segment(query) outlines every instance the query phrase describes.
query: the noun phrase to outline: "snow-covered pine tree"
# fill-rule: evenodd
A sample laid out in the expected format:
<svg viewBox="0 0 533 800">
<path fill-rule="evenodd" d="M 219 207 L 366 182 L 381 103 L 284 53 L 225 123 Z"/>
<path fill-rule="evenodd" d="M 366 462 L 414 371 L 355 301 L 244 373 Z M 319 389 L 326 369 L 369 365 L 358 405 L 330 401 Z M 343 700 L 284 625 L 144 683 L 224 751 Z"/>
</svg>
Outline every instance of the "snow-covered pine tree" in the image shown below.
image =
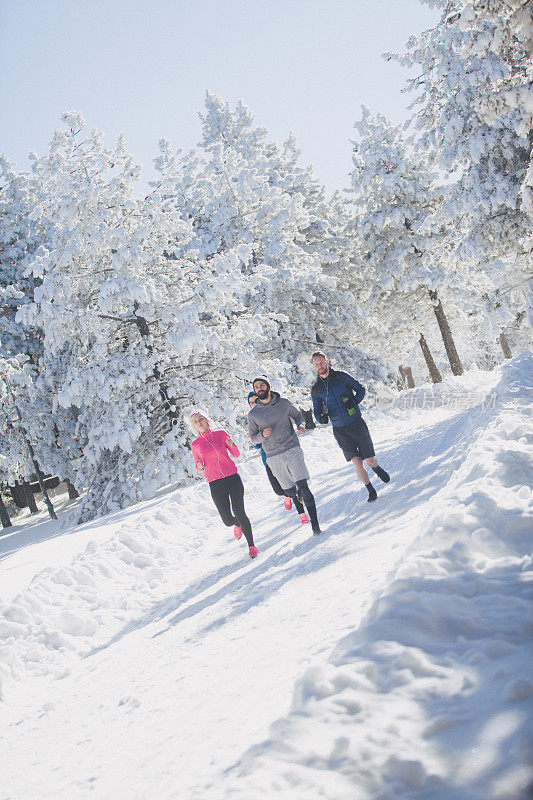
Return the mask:
<svg viewBox="0 0 533 800">
<path fill-rule="evenodd" d="M 0 483 L 13 486 L 17 483 L 26 484 L 34 472 L 34 467 L 25 440 L 25 430 L 20 426 L 31 419 L 31 390 L 34 378 L 34 371 L 27 356 L 21 354 L 16 357 L 8 358 L 0 357 Z"/>
<path fill-rule="evenodd" d="M 396 363 L 410 363 L 408 356 L 413 353 L 412 344 L 424 334 L 422 351 L 431 374 L 436 377 L 438 373 L 426 356 L 435 341 L 435 321 L 436 317 L 452 370 L 457 375 L 463 371 L 442 307 L 441 297 L 453 306 L 453 295 L 464 292 L 464 283 L 460 274 L 452 270 L 441 243 L 444 237 L 443 227 L 436 222 L 443 198 L 443 190 L 426 163 L 415 156 L 404 139 L 400 127 L 394 126 L 381 114 L 374 115 L 363 106 L 361 120 L 354 125 L 360 139 L 354 141 L 352 183 L 355 200 L 355 213 L 352 224 L 359 251 L 359 267 L 353 273 L 354 290 L 371 312 L 372 333 L 391 358 L 395 355 Z"/>
<path fill-rule="evenodd" d="M 75 486 L 89 490 L 77 510 L 78 521 L 121 508 L 143 497 L 150 496 L 157 487 L 192 474 L 187 448 L 189 433 L 181 424 L 181 408 L 205 394 L 201 362 L 208 362 L 219 347 L 216 331 L 201 325 L 201 314 L 209 314 L 210 294 L 191 290 L 202 266 L 193 252 L 188 258 L 174 253 L 172 242 L 185 252 L 193 234 L 190 225 L 182 220 L 154 194 L 145 200 L 137 200 L 133 188 L 140 172 L 121 137 L 114 149 L 105 148 L 100 131 L 86 132 L 83 117 L 75 112 L 63 115 L 67 130 L 56 131 L 48 154 L 33 159 L 32 176 L 38 192 L 34 214 L 46 232 L 45 243 L 38 249 L 30 266 L 33 276 L 40 284 L 34 291 L 34 303 L 21 308 L 17 317 L 23 324 L 42 328 L 44 345 L 42 379 L 54 394 L 53 417 L 58 436 L 78 443 L 70 452 Z"/>
<path fill-rule="evenodd" d="M 368 376 L 383 378 L 386 373 L 381 362 L 367 357 L 350 341 L 350 331 L 353 327 L 353 295 L 339 293 L 335 281 L 321 266 L 331 258 L 327 245 L 328 211 L 323 191 L 310 170 L 297 167 L 298 152 L 292 136 L 282 147 L 270 140 L 265 129 L 254 126 L 252 115 L 241 102 L 233 109 L 219 97 L 207 93 L 206 110 L 202 115 L 203 137 L 197 148 L 187 155 L 174 154 L 166 141 L 161 142 L 162 153 L 157 162 L 162 177 L 155 185 L 162 194 L 172 199 L 184 219 L 192 220 L 195 235 L 193 246 L 200 258 L 220 269 L 221 259 L 239 260 L 240 276 L 232 283 L 233 301 L 222 306 L 211 322 L 229 335 L 235 345 L 241 343 L 239 364 L 232 368 L 249 377 L 259 364 L 273 376 L 289 384 L 303 386 L 309 382 L 309 352 L 317 345 L 317 338 L 332 344 Z"/>
<path fill-rule="evenodd" d="M 507 307 L 507 322 L 524 312 L 525 290 L 530 272 L 529 260 L 531 225 L 528 213 L 526 184 L 531 155 L 531 111 L 527 109 L 529 89 L 509 93 L 515 99 L 508 104 L 496 101 L 497 87 L 517 83 L 524 87 L 531 64 L 525 37 L 507 34 L 517 3 L 484 2 L 465 4 L 463 0 L 424 0 L 444 10 L 436 28 L 410 38 L 407 44 L 408 53 L 402 56 L 385 55 L 419 71 L 419 76 L 408 81 L 408 89 L 414 93 L 412 123 L 418 132 L 418 145 L 447 179 L 447 193 L 441 212 L 450 232 L 448 247 L 458 269 L 471 274 L 492 271 L 486 286 L 486 294 L 498 293 L 498 302 L 491 303 L 502 311 Z M 498 276 L 493 268 L 496 263 L 502 268 Z"/>
<path fill-rule="evenodd" d="M 42 348 L 39 331 L 23 329 L 15 319 L 16 313 L 21 306 L 33 300 L 33 293 L 36 283 L 33 275 L 26 274 L 26 266 L 29 259 L 42 242 L 43 234 L 39 227 L 38 221 L 31 218 L 34 202 L 31 181 L 27 175 L 18 172 L 6 157 L 0 155 L 0 301 L 2 309 L 0 316 L 0 339 L 3 357 L 10 357 L 20 353 L 26 354 L 36 366 Z"/>
<path fill-rule="evenodd" d="M 499 128 L 503 122 L 513 125 L 516 134 L 529 143 L 529 162 L 526 154 L 523 160 L 517 163 L 517 177 L 520 181 L 521 209 L 528 217 L 533 228 L 533 4 L 533 0 L 506 0 L 505 4 L 497 0 L 473 0 L 463 5 L 458 23 L 461 29 L 468 34 L 464 48 L 471 53 L 482 56 L 492 53 L 508 67 L 502 75 L 493 74 L 490 90 L 481 95 L 476 109 L 483 120 L 491 126 Z M 526 235 L 524 246 L 530 276 L 533 271 L 533 237 Z M 529 322 L 533 326 L 533 283 L 528 281 L 526 276 L 525 283 L 529 283 L 528 308 Z M 507 345 L 502 343 L 502 347 L 508 358 Z M 524 287 L 519 284 L 520 294 L 523 295 Z"/>
<path fill-rule="evenodd" d="M 40 357 L 42 353 L 42 333 L 35 327 L 26 329 L 16 321 L 17 310 L 32 301 L 36 280 L 26 270 L 27 264 L 43 240 L 43 232 L 38 221 L 33 218 L 34 194 L 32 183 L 28 176 L 18 172 L 5 156 L 0 156 L 0 372 L 1 376 L 0 425 L 0 480 L 13 485 L 19 482 L 25 486 L 35 470 L 23 437 L 21 425 L 39 453 L 43 447 L 41 432 L 48 423 L 39 413 L 32 400 L 35 381 L 38 375 Z M 33 500 L 26 489 L 32 508 L 36 510 Z"/>
</svg>

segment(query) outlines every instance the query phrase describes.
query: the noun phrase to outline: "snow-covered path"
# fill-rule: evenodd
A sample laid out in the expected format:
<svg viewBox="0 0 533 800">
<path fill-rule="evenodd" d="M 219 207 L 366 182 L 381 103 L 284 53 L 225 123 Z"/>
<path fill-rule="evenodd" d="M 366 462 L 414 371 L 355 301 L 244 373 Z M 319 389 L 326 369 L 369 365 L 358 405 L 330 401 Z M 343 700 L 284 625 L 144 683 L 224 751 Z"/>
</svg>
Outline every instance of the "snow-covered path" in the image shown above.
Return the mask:
<svg viewBox="0 0 533 800">
<path fill-rule="evenodd" d="M 231 530 L 221 527 L 204 484 L 189 487 L 87 527 L 80 533 L 78 550 L 72 531 L 53 539 L 54 561 L 47 559 L 46 542 L 40 545 L 32 582 L 18 584 L 19 598 L 0 607 L 0 634 L 6 639 L 0 655 L 4 681 L 0 751 L 7 757 L 0 784 L 0 800 L 96 798 L 209 798 L 213 797 L 356 798 L 386 797 L 455 798 L 445 781 L 447 768 L 432 752 L 404 759 L 406 742 L 412 748 L 419 710 L 413 710 L 413 692 L 397 697 L 393 736 L 378 712 L 393 686 L 335 685 L 339 668 L 327 665 L 335 651 L 345 665 L 355 631 L 369 628 L 390 588 L 413 571 L 407 564 L 429 543 L 428 521 L 440 513 L 443 527 L 455 513 L 458 531 L 469 527 L 449 486 L 486 485 L 496 456 L 485 443 L 466 476 L 462 474 L 476 444 L 503 411 L 485 399 L 501 378 L 500 373 L 478 373 L 444 384 L 423 408 L 396 405 L 367 414 L 380 461 L 394 477 L 386 488 L 375 478 L 380 498 L 371 506 L 336 446 L 328 427 L 302 439 L 325 536 L 317 538 L 271 492 L 261 464 L 255 459 L 239 466 L 246 486 L 246 502 L 260 556 L 250 563 L 244 542 L 234 542 Z M 515 415 L 517 428 L 498 479 L 503 487 L 517 487 L 516 494 L 493 498 L 496 511 L 507 508 L 515 534 L 504 558 L 510 572 L 513 557 L 525 567 L 526 507 L 532 494 L 527 484 L 527 437 L 516 376 L 531 366 L 526 358 L 509 369 L 511 405 L 505 424 Z M 412 655 L 410 660 L 391 651 L 387 657 L 392 673 L 401 666 L 406 689 L 439 682 L 426 654 Z M 384 751 L 380 762 L 369 742 L 366 772 L 355 720 L 363 704 L 355 689 L 362 691 L 373 714 L 372 731 Z M 12 542 L 1 565 L 10 572 L 10 584 L 29 579 L 30 553 L 22 560 Z M 448 658 L 449 676 L 440 665 L 447 692 L 467 693 L 466 677 Z M 486 526 L 487 559 L 500 557 L 491 540 L 489 506 L 475 510 L 476 531 Z M 348 688 L 355 696 L 343 698 L 343 722 L 328 717 L 332 709 L 318 702 Z M 465 777 L 456 800 L 500 795 Z M 399 598 L 396 624 L 423 615 L 416 598 Z M 322 725 L 329 729 L 323 739 L 330 765 L 324 768 L 316 751 L 316 731 Z M 533 689 L 525 678 L 516 688 L 517 704 L 530 703 Z M 515 770 L 505 789 L 527 781 L 510 756 L 504 766 Z M 524 622 L 519 591 L 505 603 Z M 370 658 L 353 657 L 362 676 Z M 443 725 L 444 730 L 464 714 L 464 705 Z M 446 590 L 450 615 L 458 602 Z M 522 728 L 508 719 L 509 737 Z M 456 544 L 457 562 L 467 557 Z M 424 389 L 409 395 L 422 401 Z M 375 666 L 368 673 L 368 682 L 377 675 Z"/>
</svg>

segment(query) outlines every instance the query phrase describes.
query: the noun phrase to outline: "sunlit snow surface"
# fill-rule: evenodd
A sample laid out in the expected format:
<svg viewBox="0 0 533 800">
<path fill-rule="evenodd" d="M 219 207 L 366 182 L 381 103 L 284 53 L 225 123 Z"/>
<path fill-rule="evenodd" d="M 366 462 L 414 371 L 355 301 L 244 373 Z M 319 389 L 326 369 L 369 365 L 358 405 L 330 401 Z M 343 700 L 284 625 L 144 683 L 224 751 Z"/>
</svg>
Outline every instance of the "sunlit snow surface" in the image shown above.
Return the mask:
<svg viewBox="0 0 533 800">
<path fill-rule="evenodd" d="M 523 354 L 493 373 L 479 372 L 403 393 L 397 402 L 365 412 L 380 461 L 393 477 L 386 487 L 375 477 L 379 498 L 373 505 L 335 445 L 329 426 L 302 438 L 324 534 L 316 538 L 273 494 L 257 457 L 239 463 L 260 557 L 250 562 L 245 545 L 221 525 L 204 483 L 163 495 L 122 513 L 61 533 L 60 523 L 26 518 L 0 537 L 0 673 L 3 701 L 0 707 L 0 800 L 142 799 L 203 800 L 278 798 L 282 800 L 475 800 L 528 798 L 531 783 L 533 682 L 531 553 L 532 531 L 531 424 L 528 415 L 533 373 L 531 357 Z M 246 432 L 231 431 L 242 444 Z"/>
</svg>

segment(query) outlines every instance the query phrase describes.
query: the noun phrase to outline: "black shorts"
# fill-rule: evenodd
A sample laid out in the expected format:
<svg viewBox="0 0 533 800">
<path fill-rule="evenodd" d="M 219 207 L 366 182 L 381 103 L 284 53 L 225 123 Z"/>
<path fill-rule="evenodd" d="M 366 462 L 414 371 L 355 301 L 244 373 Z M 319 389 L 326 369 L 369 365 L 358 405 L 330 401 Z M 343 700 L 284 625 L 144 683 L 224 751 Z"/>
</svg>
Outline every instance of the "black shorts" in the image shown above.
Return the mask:
<svg viewBox="0 0 533 800">
<path fill-rule="evenodd" d="M 337 427 L 333 427 L 333 434 L 347 461 L 355 457 L 362 459 L 366 459 L 375 456 L 374 446 L 367 425 L 363 419 L 359 417 L 349 424 L 345 426 Z"/>
</svg>

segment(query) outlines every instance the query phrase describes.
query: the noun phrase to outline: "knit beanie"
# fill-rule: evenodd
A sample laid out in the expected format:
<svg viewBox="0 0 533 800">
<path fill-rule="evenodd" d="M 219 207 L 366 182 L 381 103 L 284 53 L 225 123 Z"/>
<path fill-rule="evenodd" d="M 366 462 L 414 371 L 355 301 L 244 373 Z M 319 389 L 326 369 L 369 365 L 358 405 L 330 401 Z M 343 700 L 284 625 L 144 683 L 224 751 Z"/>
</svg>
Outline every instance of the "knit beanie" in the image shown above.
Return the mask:
<svg viewBox="0 0 533 800">
<path fill-rule="evenodd" d="M 268 378 L 264 375 L 259 375 L 255 377 L 254 377 L 252 381 L 252 386 L 254 386 L 255 382 L 259 380 L 263 382 L 267 385 L 267 386 L 270 391 L 270 382 Z"/>
</svg>

